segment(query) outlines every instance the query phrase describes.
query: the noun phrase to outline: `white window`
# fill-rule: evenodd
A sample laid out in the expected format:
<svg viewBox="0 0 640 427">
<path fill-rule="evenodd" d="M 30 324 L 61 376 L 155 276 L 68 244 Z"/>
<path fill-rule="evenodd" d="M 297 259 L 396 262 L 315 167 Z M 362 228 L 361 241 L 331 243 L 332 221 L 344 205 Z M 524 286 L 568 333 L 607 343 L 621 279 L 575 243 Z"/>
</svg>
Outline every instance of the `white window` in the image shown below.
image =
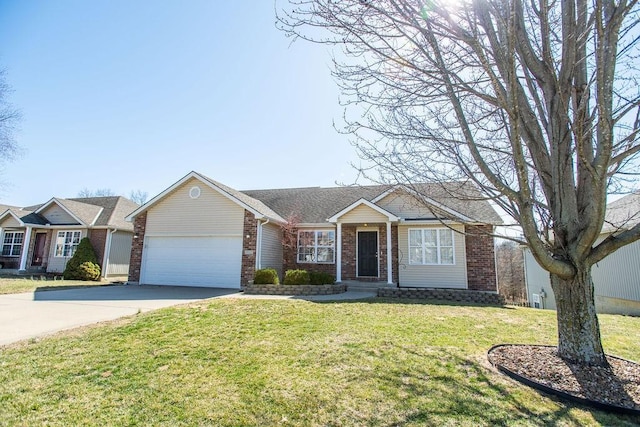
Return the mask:
<svg viewBox="0 0 640 427">
<path fill-rule="evenodd" d="M 22 246 L 24 239 L 24 232 L 5 232 L 4 234 L 2 252 L 2 256 L 16 257 L 21 255 L 22 250 Z"/>
<path fill-rule="evenodd" d="M 55 257 L 71 257 L 75 252 L 80 241 L 81 237 L 81 231 L 59 231 L 57 235 L 55 251 Z"/>
<path fill-rule="evenodd" d="M 298 236 L 298 247 L 297 260 L 301 263 L 335 263 L 335 231 L 329 230 L 311 230 L 309 231 L 299 231 Z"/>
<path fill-rule="evenodd" d="M 413 265 L 451 265 L 455 264 L 454 255 L 454 245 L 453 230 L 446 228 L 432 228 L 428 229 L 409 229 L 409 263 Z"/>
</svg>

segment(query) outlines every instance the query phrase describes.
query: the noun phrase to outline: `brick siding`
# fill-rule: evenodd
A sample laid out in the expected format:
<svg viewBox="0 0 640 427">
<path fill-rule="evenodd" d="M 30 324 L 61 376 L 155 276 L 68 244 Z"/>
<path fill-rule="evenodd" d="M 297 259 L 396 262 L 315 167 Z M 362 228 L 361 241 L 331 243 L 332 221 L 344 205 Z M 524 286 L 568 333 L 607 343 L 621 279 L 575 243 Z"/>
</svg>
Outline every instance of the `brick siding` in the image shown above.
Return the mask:
<svg viewBox="0 0 640 427">
<path fill-rule="evenodd" d="M 297 237 L 298 229 L 293 229 L 291 232 L 291 236 L 287 239 L 290 243 L 290 247 L 286 246 L 283 247 L 283 274 L 285 274 L 287 270 L 292 270 L 299 269 L 330 274 L 336 278 L 336 263 L 299 263 L 297 260 Z M 281 277 L 280 280 L 283 281 L 284 277 Z"/>
<path fill-rule="evenodd" d="M 89 230 L 88 237 L 96 255 L 97 261 L 100 266 L 101 270 L 101 275 L 103 276 L 107 273 L 104 271 L 103 261 L 108 229 L 93 229 L 93 230 Z"/>
<path fill-rule="evenodd" d="M 494 239 L 491 234 L 494 228 L 490 225 L 484 225 L 482 226 L 465 226 L 465 241 L 467 265 L 468 289 L 472 290 L 497 292 L 495 259 L 494 244 Z"/>
<path fill-rule="evenodd" d="M 241 272 L 241 286 L 243 289 L 245 285 L 253 281 L 255 272 L 257 239 L 257 221 L 254 214 L 246 210 L 245 210 L 244 215 L 242 255 Z"/>
<path fill-rule="evenodd" d="M 128 281 L 136 283 L 140 282 L 140 274 L 143 249 L 147 218 L 147 212 L 144 212 L 135 218 L 134 225 L 134 233 L 131 250 L 129 270 Z"/>
</svg>

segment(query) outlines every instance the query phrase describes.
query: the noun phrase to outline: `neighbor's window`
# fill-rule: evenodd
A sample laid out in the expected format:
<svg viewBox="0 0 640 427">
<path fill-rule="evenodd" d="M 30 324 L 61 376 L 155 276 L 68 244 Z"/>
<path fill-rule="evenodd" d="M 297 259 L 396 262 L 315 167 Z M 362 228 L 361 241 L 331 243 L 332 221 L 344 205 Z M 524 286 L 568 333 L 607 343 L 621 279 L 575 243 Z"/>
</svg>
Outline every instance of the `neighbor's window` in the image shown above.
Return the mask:
<svg viewBox="0 0 640 427">
<path fill-rule="evenodd" d="M 2 253 L 3 256 L 20 256 L 23 242 L 24 238 L 24 232 L 5 232 L 4 235 Z"/>
<path fill-rule="evenodd" d="M 80 241 L 81 237 L 81 231 L 59 231 L 57 235 L 55 251 L 55 257 L 71 257 L 75 252 Z"/>
<path fill-rule="evenodd" d="M 335 263 L 335 231 L 329 230 L 313 230 L 311 231 L 299 231 L 298 236 L 298 253 L 297 260 L 301 263 Z"/>
<path fill-rule="evenodd" d="M 454 247 L 453 230 L 446 228 L 437 229 L 432 228 L 428 229 L 409 229 L 409 263 L 415 265 L 454 265 Z"/>
</svg>

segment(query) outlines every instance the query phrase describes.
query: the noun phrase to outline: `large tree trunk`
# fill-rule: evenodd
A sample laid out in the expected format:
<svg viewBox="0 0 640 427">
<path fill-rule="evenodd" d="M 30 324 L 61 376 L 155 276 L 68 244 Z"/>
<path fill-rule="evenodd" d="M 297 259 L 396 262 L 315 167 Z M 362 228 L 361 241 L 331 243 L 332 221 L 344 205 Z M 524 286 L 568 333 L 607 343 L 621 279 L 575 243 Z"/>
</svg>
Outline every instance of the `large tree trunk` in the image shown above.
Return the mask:
<svg viewBox="0 0 640 427">
<path fill-rule="evenodd" d="M 579 267 L 575 276 L 570 279 L 563 279 L 551 273 L 551 285 L 556 298 L 559 342 L 558 350 L 560 357 L 566 360 L 590 365 L 603 366 L 607 365 L 601 341 L 599 324 L 595 308 L 594 291 L 590 267 Z"/>
</svg>

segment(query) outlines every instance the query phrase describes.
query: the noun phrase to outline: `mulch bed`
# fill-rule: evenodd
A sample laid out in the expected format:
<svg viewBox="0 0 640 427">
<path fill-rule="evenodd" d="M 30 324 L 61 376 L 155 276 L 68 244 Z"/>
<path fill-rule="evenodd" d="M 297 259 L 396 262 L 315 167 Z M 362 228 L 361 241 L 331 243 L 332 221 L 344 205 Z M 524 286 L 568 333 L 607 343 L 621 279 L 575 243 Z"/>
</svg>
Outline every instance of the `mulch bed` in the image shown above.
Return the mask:
<svg viewBox="0 0 640 427">
<path fill-rule="evenodd" d="M 558 356 L 556 347 L 527 345 L 501 345 L 491 348 L 488 355 L 489 361 L 502 372 L 517 380 L 547 392 L 604 410 L 640 415 L 640 364 L 612 356 L 606 356 L 611 368 L 599 367 L 590 367 L 569 363 Z"/>
</svg>

